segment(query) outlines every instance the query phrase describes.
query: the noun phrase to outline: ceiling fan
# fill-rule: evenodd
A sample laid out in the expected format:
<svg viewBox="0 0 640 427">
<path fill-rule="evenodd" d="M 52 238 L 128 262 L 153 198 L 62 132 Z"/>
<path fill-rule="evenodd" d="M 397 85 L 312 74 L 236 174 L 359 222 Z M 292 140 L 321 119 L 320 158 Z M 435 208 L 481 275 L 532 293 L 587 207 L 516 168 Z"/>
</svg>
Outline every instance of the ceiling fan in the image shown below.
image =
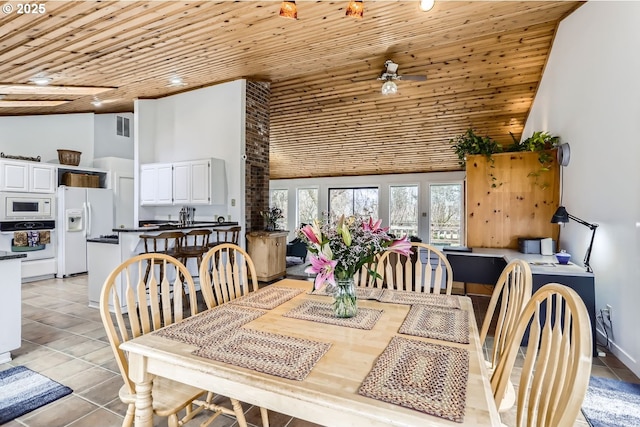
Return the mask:
<svg viewBox="0 0 640 427">
<path fill-rule="evenodd" d="M 398 64 L 388 59 L 384 64 L 384 69 L 380 76 L 376 79 L 386 82 L 382 86 L 381 91 L 383 95 L 393 94 L 397 93 L 397 86 L 394 80 L 426 81 L 428 76 L 424 75 L 401 75 L 397 73 L 398 68 Z"/>
</svg>

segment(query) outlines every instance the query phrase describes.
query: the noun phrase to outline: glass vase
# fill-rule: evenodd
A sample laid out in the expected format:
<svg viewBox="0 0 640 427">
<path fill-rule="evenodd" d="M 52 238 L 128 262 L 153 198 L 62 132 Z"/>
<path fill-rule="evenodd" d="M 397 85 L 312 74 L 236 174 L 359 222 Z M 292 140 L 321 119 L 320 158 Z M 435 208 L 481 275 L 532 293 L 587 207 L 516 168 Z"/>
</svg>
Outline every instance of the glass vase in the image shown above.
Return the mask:
<svg viewBox="0 0 640 427">
<path fill-rule="evenodd" d="M 353 277 L 348 279 L 340 280 L 336 280 L 336 285 L 333 296 L 334 300 L 333 307 L 335 316 L 339 318 L 349 318 L 355 316 L 357 313 L 357 301 Z"/>
</svg>

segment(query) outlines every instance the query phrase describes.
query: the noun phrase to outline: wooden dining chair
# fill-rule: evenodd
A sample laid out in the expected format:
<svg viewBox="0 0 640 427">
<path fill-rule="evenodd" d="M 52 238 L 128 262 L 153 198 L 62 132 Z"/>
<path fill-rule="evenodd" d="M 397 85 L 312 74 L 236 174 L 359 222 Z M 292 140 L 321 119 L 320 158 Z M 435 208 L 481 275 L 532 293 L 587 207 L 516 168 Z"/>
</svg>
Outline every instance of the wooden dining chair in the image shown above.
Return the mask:
<svg viewBox="0 0 640 427">
<path fill-rule="evenodd" d="M 217 245 L 206 253 L 200 266 L 199 275 L 201 292 L 208 308 L 212 308 L 258 290 L 258 283 L 254 264 L 247 252 L 235 244 L 229 243 L 223 243 Z M 239 427 L 246 427 L 247 425 L 243 414 L 242 407 L 237 399 L 231 399 L 233 410 L 231 414 L 236 416 Z M 266 408 L 260 407 L 261 416 L 263 427 L 269 427 L 268 413 Z M 220 407 L 219 410 L 223 413 L 227 413 L 228 409 Z M 209 409 L 215 410 L 208 404 Z"/>
<path fill-rule="evenodd" d="M 383 261 L 384 281 L 388 289 L 438 294 L 442 293 L 442 285 L 445 285 L 444 292 L 448 295 L 452 293 L 453 276 L 451 267 L 445 255 L 432 245 L 412 241 L 412 253 L 409 257 L 390 252 Z"/>
<path fill-rule="evenodd" d="M 501 406 L 523 337 L 528 330 L 528 343 L 518 385 L 516 423 L 516 427 L 556 427 L 573 426 L 586 392 L 591 371 L 592 355 L 592 339 L 590 319 L 584 302 L 574 290 L 561 284 L 553 283 L 543 286 L 533 295 L 522 311 L 515 328 L 491 378 L 491 385 L 497 407 Z"/>
<path fill-rule="evenodd" d="M 101 292 L 100 303 L 100 313 L 105 330 L 124 383 L 119 392 L 120 400 L 127 405 L 127 411 L 122 426 L 132 426 L 135 414 L 135 402 L 136 398 L 135 385 L 129 378 L 129 368 L 127 356 L 119 346 L 124 342 L 180 321 L 197 313 L 196 289 L 192 277 L 183 265 L 175 258 L 165 254 L 149 253 L 135 256 L 117 266 L 106 279 Z M 178 427 L 203 410 L 205 406 L 200 406 L 194 409 L 193 401 L 205 397 L 206 391 L 189 386 L 161 377 L 156 377 L 153 382 L 153 412 L 160 417 L 168 417 L 169 427 Z M 181 292 L 173 292 L 177 288 L 182 289 L 183 283 L 179 277 L 182 277 L 187 288 L 186 298 Z M 146 277 L 142 274 L 147 264 L 151 266 Z M 178 412 L 185 410 L 185 416 L 178 420 Z M 123 293 L 119 294 L 120 282 L 124 287 Z"/>
<path fill-rule="evenodd" d="M 359 271 L 358 270 L 354 276 L 354 285 L 362 287 L 380 288 L 383 286 L 384 266 L 389 253 L 384 251 L 384 253 L 376 255 L 374 261 L 363 265 Z"/>
<path fill-rule="evenodd" d="M 237 245 L 239 244 L 239 237 L 241 230 L 241 226 L 233 226 L 226 228 L 215 228 L 214 231 L 215 236 L 215 240 L 211 239 L 208 245 L 210 249 L 219 244 L 227 243 L 231 243 Z"/>
<path fill-rule="evenodd" d="M 503 270 L 496 284 L 484 318 L 480 334 L 481 345 L 485 344 L 486 338 L 495 316 L 496 308 L 498 308 L 498 316 L 495 322 L 495 330 L 489 358 L 486 362 L 490 377 L 492 375 L 499 359 L 502 355 L 509 341 L 510 336 L 514 333 L 520 314 L 531 297 L 532 289 L 532 274 L 529 264 L 525 261 L 517 259 L 510 262 Z M 498 411 L 503 412 L 511 408 L 515 403 L 515 388 L 510 380 Z"/>
</svg>

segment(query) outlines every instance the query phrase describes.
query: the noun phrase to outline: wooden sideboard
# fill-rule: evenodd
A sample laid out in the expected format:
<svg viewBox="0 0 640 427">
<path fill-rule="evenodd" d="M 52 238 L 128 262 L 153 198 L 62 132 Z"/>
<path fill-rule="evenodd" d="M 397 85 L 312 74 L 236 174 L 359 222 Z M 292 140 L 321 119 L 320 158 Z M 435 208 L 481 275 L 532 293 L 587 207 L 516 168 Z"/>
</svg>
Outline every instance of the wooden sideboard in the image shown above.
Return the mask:
<svg viewBox="0 0 640 427">
<path fill-rule="evenodd" d="M 248 233 L 246 237 L 248 242 L 247 247 L 248 252 L 254 263 L 256 270 L 257 280 L 267 282 L 286 276 L 286 239 L 289 231 L 258 231 Z"/>
</svg>

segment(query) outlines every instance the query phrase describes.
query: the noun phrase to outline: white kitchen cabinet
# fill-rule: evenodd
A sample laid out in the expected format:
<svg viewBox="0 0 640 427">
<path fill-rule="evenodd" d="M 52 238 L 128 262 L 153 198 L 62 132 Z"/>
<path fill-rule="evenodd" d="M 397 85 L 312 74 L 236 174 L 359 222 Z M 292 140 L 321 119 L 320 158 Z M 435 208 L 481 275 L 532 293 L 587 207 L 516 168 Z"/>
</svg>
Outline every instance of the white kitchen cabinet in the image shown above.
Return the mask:
<svg viewBox="0 0 640 427">
<path fill-rule="evenodd" d="M 149 164 L 141 165 L 140 178 L 140 201 L 141 205 L 169 205 L 173 204 L 173 179 L 172 164 L 168 163 L 157 163 L 155 164 Z"/>
<path fill-rule="evenodd" d="M 56 187 L 55 183 L 56 169 L 55 165 L 45 164 L 32 162 L 12 161 L 4 160 L 0 162 L 0 191 L 26 192 L 41 193 L 54 193 Z"/>
<path fill-rule="evenodd" d="M 140 195 L 141 205 L 166 205 L 170 204 L 177 205 L 225 205 L 227 196 L 225 165 L 224 160 L 211 158 L 199 160 L 177 162 L 170 164 L 148 164 L 142 165 L 140 178 L 141 184 Z M 161 184 L 160 171 L 159 165 L 164 170 L 167 166 L 171 167 L 170 177 L 164 176 L 161 181 L 171 180 L 169 185 Z M 158 192 L 163 190 L 171 193 L 158 198 Z M 165 188 L 159 188 L 160 184 Z"/>
</svg>

